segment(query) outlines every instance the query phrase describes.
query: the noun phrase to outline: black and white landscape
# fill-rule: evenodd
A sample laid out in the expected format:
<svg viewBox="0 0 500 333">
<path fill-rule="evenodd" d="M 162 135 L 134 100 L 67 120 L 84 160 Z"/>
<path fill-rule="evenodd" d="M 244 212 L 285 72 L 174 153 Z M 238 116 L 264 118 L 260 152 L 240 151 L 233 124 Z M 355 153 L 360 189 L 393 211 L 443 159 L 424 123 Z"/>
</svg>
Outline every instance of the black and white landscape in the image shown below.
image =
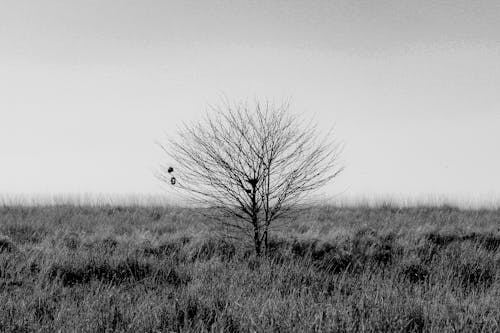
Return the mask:
<svg viewBox="0 0 500 333">
<path fill-rule="evenodd" d="M 500 332 L 500 2 L 491 0 L 278 1 L 82 0 L 0 0 L 0 332 Z"/>
</svg>

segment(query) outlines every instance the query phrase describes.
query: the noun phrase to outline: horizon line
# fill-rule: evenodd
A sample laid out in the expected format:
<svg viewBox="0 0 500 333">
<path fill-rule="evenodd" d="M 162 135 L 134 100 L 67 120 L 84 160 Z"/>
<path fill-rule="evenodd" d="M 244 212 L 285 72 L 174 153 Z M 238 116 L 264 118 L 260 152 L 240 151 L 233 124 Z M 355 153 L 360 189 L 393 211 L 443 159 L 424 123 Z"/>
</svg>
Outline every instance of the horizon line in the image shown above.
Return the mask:
<svg viewBox="0 0 500 333">
<path fill-rule="evenodd" d="M 500 194 L 481 194 L 477 195 L 471 194 L 466 195 L 434 193 L 427 194 L 404 195 L 392 194 L 357 194 L 352 195 L 346 194 L 315 196 L 316 200 L 311 202 L 311 206 L 367 207 L 377 207 L 386 206 L 406 208 L 417 207 L 454 207 L 462 209 L 500 209 Z M 80 193 L 70 192 L 46 193 L 0 193 L 0 207 L 13 206 L 57 206 L 62 205 L 85 206 L 140 206 L 149 207 L 154 206 L 187 207 L 193 206 L 189 202 L 173 198 L 172 195 L 157 193 L 142 193 L 138 192 L 132 193 L 90 193 L 84 192 Z"/>
</svg>

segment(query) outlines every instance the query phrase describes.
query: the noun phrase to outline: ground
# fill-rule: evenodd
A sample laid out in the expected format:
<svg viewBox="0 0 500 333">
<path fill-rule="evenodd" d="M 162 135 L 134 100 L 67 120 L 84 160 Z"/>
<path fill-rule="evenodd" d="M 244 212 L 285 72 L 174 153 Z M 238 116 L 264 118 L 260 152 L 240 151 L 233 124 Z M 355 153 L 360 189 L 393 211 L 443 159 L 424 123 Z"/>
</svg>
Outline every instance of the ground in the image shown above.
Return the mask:
<svg viewBox="0 0 500 333">
<path fill-rule="evenodd" d="M 0 332 L 186 332 L 190 331 L 239 332 L 388 332 L 500 332 L 500 210 L 460 210 L 449 206 L 404 208 L 388 205 L 377 207 L 313 207 L 274 233 L 267 256 L 256 258 L 245 241 L 224 239 L 209 231 L 204 219 L 196 210 L 172 207 L 131 207 L 62 205 L 41 207 L 0 206 Z"/>
</svg>

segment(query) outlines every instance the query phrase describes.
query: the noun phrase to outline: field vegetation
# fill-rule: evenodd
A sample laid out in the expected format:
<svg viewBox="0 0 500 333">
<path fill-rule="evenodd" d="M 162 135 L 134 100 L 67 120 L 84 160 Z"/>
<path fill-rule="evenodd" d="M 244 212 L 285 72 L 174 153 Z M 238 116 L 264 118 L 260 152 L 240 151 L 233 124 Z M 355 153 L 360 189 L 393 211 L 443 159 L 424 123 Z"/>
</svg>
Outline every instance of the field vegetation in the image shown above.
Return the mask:
<svg viewBox="0 0 500 333">
<path fill-rule="evenodd" d="M 500 332 L 500 209 L 477 209 L 461 210 L 450 206 L 401 208 L 391 205 L 375 207 L 315 207 L 301 214 L 283 230 L 272 235 L 267 253 L 258 258 L 249 244 L 220 238 L 209 231 L 196 210 L 176 207 L 109 206 L 63 205 L 45 206 L 0 205 L 0 332 L 221 332 L 384 332 Z"/>
</svg>

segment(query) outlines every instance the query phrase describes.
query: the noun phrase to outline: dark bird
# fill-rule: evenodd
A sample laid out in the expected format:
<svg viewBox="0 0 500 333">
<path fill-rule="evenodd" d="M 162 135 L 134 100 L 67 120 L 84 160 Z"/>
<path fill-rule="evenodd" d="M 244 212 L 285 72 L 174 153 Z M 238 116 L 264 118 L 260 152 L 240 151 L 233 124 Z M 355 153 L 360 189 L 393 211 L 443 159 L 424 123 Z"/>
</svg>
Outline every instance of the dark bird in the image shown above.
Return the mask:
<svg viewBox="0 0 500 333">
<path fill-rule="evenodd" d="M 247 182 L 250 183 L 251 186 L 254 187 L 257 185 L 258 181 L 258 179 L 254 178 L 250 179 L 248 179 Z"/>
<path fill-rule="evenodd" d="M 173 172 L 174 171 L 173 167 L 169 167 L 167 171 L 169 173 Z"/>
</svg>

